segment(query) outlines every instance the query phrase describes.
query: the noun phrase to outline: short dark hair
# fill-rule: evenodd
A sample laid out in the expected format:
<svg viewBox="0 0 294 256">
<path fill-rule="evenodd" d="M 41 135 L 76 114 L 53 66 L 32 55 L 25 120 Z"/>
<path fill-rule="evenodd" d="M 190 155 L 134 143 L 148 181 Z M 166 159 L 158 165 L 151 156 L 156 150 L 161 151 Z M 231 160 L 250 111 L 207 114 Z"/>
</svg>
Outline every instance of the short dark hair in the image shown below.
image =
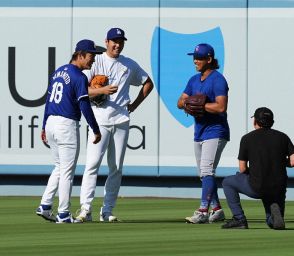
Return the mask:
<svg viewBox="0 0 294 256">
<path fill-rule="evenodd" d="M 77 51 L 73 53 L 71 58 L 70 63 L 73 61 L 74 61 L 79 57 L 77 56 L 82 55 L 84 58 L 86 56 L 87 52 L 83 51 Z"/>
<path fill-rule="evenodd" d="M 274 122 L 274 120 L 270 121 L 264 120 L 260 119 L 262 120 L 257 120 L 256 118 L 256 122 L 260 127 L 267 128 L 271 128 L 273 126 Z"/>
</svg>

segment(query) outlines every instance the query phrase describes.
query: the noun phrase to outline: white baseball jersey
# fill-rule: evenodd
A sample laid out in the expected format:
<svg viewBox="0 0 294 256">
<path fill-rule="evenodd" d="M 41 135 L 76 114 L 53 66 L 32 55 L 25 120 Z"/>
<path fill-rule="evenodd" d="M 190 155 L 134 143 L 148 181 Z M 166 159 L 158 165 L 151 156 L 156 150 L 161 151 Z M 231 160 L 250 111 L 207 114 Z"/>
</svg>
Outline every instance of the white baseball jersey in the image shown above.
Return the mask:
<svg viewBox="0 0 294 256">
<path fill-rule="evenodd" d="M 97 122 L 101 125 L 112 125 L 121 123 L 125 122 L 129 120 L 129 115 L 127 107 L 130 101 L 129 93 L 130 85 L 139 86 L 143 84 L 148 78 L 148 74 L 133 60 L 122 55 L 117 58 L 113 58 L 109 57 L 106 53 L 100 55 L 96 55 L 95 60 L 92 66 L 91 70 L 86 70 L 82 71 L 86 74 L 89 82 L 96 75 L 104 75 L 108 76 L 109 84 L 118 86 L 118 90 L 116 93 L 107 96 L 107 100 L 99 107 L 96 107 L 93 103 L 92 105 L 93 111 L 95 115 Z"/>
</svg>

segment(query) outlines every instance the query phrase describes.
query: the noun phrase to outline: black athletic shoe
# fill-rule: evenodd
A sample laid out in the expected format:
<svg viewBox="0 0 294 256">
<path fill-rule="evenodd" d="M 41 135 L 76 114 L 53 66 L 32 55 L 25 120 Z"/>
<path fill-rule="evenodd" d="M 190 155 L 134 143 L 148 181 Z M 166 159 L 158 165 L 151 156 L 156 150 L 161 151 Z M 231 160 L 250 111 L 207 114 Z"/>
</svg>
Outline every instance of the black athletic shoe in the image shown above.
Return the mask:
<svg viewBox="0 0 294 256">
<path fill-rule="evenodd" d="M 285 223 L 283 218 L 281 214 L 280 208 L 277 203 L 273 203 L 270 207 L 271 211 L 271 216 L 273 224 L 273 229 L 280 230 L 284 230 L 285 228 Z"/>
<path fill-rule="evenodd" d="M 223 229 L 248 229 L 248 224 L 246 218 L 241 219 L 239 220 L 233 217 L 232 219 L 228 221 L 220 227 Z"/>
</svg>

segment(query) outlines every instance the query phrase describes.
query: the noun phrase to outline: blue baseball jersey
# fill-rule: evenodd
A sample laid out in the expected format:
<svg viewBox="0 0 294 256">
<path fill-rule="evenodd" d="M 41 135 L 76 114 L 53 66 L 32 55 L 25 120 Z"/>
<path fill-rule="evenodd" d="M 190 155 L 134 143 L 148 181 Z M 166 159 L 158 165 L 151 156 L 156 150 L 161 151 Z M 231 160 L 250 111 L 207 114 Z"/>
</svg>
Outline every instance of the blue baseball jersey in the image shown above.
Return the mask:
<svg viewBox="0 0 294 256">
<path fill-rule="evenodd" d="M 207 102 L 215 102 L 216 96 L 228 96 L 228 92 L 229 88 L 226 80 L 222 74 L 215 70 L 213 70 L 207 77 L 204 81 L 201 81 L 201 74 L 199 73 L 191 77 L 184 91 L 184 93 L 190 96 L 201 93 L 207 95 Z M 229 141 L 230 137 L 230 133 L 229 126 L 227 120 L 227 113 L 214 114 L 206 112 L 204 116 L 200 118 L 195 118 L 194 135 L 194 141 L 201 141 L 210 139 L 219 138 L 225 139 Z"/>
<path fill-rule="evenodd" d="M 53 74 L 51 78 L 49 87 L 45 110 L 45 115 L 43 123 L 43 128 L 44 130 L 48 116 L 52 115 L 61 116 L 78 121 L 80 121 L 81 117 L 81 111 L 79 105 L 79 100 L 85 97 L 88 97 L 88 80 L 86 76 L 77 66 L 71 64 L 67 64 L 57 69 Z"/>
</svg>

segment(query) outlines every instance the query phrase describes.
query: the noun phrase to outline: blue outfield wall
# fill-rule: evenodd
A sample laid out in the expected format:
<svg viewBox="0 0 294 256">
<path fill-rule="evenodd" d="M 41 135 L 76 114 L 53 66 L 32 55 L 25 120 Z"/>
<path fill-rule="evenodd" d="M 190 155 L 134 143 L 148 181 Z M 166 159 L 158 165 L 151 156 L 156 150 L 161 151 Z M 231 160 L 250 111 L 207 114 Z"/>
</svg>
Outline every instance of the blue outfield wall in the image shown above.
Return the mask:
<svg viewBox="0 0 294 256">
<path fill-rule="evenodd" d="M 124 166 L 123 171 L 123 176 L 129 176 L 164 177 L 192 177 L 199 176 L 196 167 L 183 167 L 159 166 Z M 25 175 L 49 175 L 54 167 L 51 165 L 0 165 L 0 175 L 18 175 L 16 174 Z M 217 167 L 216 177 L 223 177 L 236 174 L 239 168 L 233 167 Z M 108 174 L 108 166 L 101 166 L 98 175 L 103 176 Z M 78 165 L 75 174 L 79 176 L 83 175 L 85 165 Z M 287 168 L 288 177 L 293 179 L 294 175 L 294 170 L 291 168 Z"/>
<path fill-rule="evenodd" d="M 119 0 L 49 0 L 0 0 L 0 7 L 73 7 L 71 6 L 80 7 L 120 7 L 124 8 L 133 7 L 156 7 L 187 8 L 191 7 L 192 8 L 247 8 L 290 8 L 294 7 L 294 0 L 123 0 L 125 1 Z"/>
</svg>

